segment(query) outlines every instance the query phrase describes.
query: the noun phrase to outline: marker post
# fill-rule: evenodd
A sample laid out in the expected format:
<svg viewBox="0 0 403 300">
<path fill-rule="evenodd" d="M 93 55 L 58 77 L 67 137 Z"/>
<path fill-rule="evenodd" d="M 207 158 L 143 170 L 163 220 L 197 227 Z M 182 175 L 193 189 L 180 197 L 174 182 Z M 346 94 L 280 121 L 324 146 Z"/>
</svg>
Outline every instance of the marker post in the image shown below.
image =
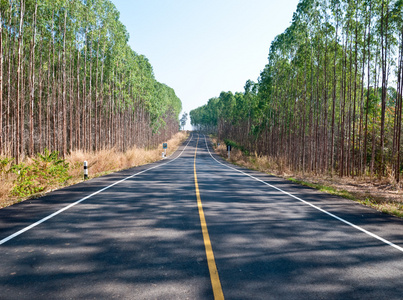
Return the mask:
<svg viewBox="0 0 403 300">
<path fill-rule="evenodd" d="M 230 158 L 231 145 L 227 145 L 228 157 L 229 160 Z"/>
<path fill-rule="evenodd" d="M 87 180 L 88 178 L 88 165 L 87 161 L 84 161 L 84 180 Z"/>
</svg>

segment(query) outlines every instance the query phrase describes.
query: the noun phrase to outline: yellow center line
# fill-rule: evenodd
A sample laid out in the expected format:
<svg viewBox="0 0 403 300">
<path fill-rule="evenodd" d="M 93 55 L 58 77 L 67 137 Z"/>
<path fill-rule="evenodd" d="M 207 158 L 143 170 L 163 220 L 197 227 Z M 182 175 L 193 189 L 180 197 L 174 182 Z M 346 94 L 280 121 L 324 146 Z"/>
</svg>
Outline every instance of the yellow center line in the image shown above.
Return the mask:
<svg viewBox="0 0 403 300">
<path fill-rule="evenodd" d="M 214 296 L 214 299 L 219 300 L 224 299 L 224 297 L 220 281 L 218 272 L 215 261 L 212 247 L 208 232 L 207 226 L 202 205 L 198 183 L 197 179 L 196 166 L 196 160 L 197 148 L 199 137 L 197 140 L 195 153 L 194 156 L 194 171 L 195 187 L 198 207 L 203 237 L 205 248 L 208 265 Z"/>
</svg>

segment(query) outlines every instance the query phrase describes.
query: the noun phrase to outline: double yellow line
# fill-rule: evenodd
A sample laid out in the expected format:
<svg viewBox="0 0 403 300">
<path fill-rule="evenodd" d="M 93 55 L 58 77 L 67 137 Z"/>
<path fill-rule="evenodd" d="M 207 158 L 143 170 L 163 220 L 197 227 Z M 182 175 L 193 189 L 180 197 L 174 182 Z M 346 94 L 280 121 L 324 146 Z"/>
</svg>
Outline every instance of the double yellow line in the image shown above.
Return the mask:
<svg viewBox="0 0 403 300">
<path fill-rule="evenodd" d="M 214 299 L 219 300 L 224 299 L 224 297 L 219 277 L 218 272 L 215 261 L 212 247 L 208 232 L 207 225 L 202 205 L 198 183 L 197 179 L 196 166 L 196 159 L 197 149 L 199 138 L 197 140 L 195 152 L 194 157 L 194 173 L 195 187 L 198 207 L 203 237 L 205 248 L 208 265 L 214 297 Z"/>
</svg>

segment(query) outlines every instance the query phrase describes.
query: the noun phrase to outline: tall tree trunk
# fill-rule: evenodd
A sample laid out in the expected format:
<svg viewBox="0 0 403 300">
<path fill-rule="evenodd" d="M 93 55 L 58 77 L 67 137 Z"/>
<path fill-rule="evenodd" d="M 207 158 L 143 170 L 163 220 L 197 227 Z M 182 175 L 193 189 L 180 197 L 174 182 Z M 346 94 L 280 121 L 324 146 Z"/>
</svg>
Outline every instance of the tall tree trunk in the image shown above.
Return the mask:
<svg viewBox="0 0 403 300">
<path fill-rule="evenodd" d="M 386 18 L 385 15 L 385 0 L 382 0 L 381 28 L 381 40 L 382 62 L 381 60 L 382 66 L 382 80 L 381 111 L 381 129 L 380 134 L 381 154 L 379 170 L 379 177 L 382 177 L 384 175 L 385 163 L 384 159 L 385 137 L 385 123 L 386 107 L 387 85 L 387 70 L 388 48 L 388 20 L 389 10 L 388 6 L 390 2 L 387 0 L 386 9 Z"/>
<path fill-rule="evenodd" d="M 106 124 L 105 119 L 105 109 L 101 109 L 104 105 L 104 97 L 104 61 L 102 58 L 101 65 L 101 69 L 100 88 L 100 112 L 99 110 L 100 117 L 98 129 L 99 145 L 99 149 L 101 149 L 101 147 L 105 148 L 105 142 L 104 138 L 102 143 L 101 138 L 102 128 L 104 133 L 103 137 L 104 136 L 106 136 L 105 132 L 106 128 L 105 127 Z M 102 54 L 105 52 L 103 49 Z M 133 100 L 134 102 L 134 97 Z"/>
<path fill-rule="evenodd" d="M 365 168 L 364 172 L 367 173 L 368 168 L 367 167 L 368 153 L 367 149 L 368 137 L 368 112 L 369 108 L 370 90 L 371 74 L 370 70 L 371 56 L 371 7 L 372 9 L 371 2 L 370 3 L 368 13 L 368 48 L 367 79 L 367 92 L 366 99 L 365 118 L 364 139 L 364 158 Z"/>
<path fill-rule="evenodd" d="M 354 70 L 355 74 L 354 75 L 353 106 L 353 112 L 352 119 L 353 117 L 352 132 L 352 151 L 351 156 L 352 154 L 350 174 L 354 177 L 356 171 L 355 156 L 355 125 L 356 115 L 357 85 L 358 63 L 358 9 L 356 9 L 356 14 L 355 35 L 355 52 L 354 65 L 355 69 Z"/>
<path fill-rule="evenodd" d="M 331 174 L 333 177 L 334 169 L 334 151 L 335 145 L 334 147 L 335 141 L 335 107 L 336 103 L 337 83 L 336 69 L 337 55 L 337 50 L 338 44 L 337 40 L 338 36 L 338 20 L 336 20 L 336 24 L 335 41 L 334 45 L 335 45 L 334 55 L 333 68 L 333 87 L 332 108 L 332 114 L 331 135 L 331 151 L 330 158 L 331 170 Z"/>
<path fill-rule="evenodd" d="M 373 126 L 372 135 L 372 146 L 371 155 L 370 172 L 372 178 L 374 176 L 375 166 L 375 154 L 376 132 L 376 126 L 377 109 L 377 105 L 376 105 L 373 113 L 372 128 Z M 378 84 L 379 78 L 378 80 L 379 75 L 378 64 L 379 58 L 378 51 L 379 53 L 379 49 L 378 46 L 375 52 L 376 53 L 375 62 L 374 87 L 374 91 L 376 99 L 378 98 Z"/>
<path fill-rule="evenodd" d="M 70 52 L 69 61 L 69 111 L 68 109 L 69 115 L 69 127 L 68 125 L 69 131 L 69 139 L 68 137 L 69 143 L 69 147 L 68 152 L 69 150 L 70 154 L 73 149 L 73 114 L 74 116 L 73 110 L 73 106 L 74 98 L 73 100 L 74 90 L 74 83 L 73 66 L 74 62 L 73 57 L 73 52 L 71 48 Z"/>
<path fill-rule="evenodd" d="M 365 21 L 364 29 L 363 46 L 363 54 L 361 72 L 361 82 L 360 89 L 361 87 L 360 106 L 360 113 L 359 136 L 360 159 L 359 168 L 359 175 L 361 176 L 364 174 L 366 161 L 364 161 L 364 153 L 366 149 L 363 144 L 363 136 L 364 116 L 364 112 L 365 108 L 364 101 L 364 78 L 365 74 L 366 52 L 366 37 L 367 39 L 366 33 L 367 35 L 368 13 L 366 5 L 365 7 L 365 16 L 366 14 Z"/>
<path fill-rule="evenodd" d="M 23 37 L 23 27 L 24 11 L 25 7 L 24 0 L 21 0 L 20 5 L 20 21 L 19 25 L 18 48 L 18 53 L 17 76 L 17 88 L 16 92 L 17 94 L 16 98 L 17 104 L 17 109 L 16 116 L 17 114 L 16 130 L 16 134 L 15 138 L 17 151 L 16 152 L 16 163 L 19 164 L 23 150 L 22 139 L 23 141 L 23 121 L 21 118 L 21 113 L 22 107 L 24 103 L 22 92 L 22 86 L 21 81 L 22 83 L 23 69 L 22 59 Z"/>
<path fill-rule="evenodd" d="M 87 83 L 86 84 L 87 70 L 87 54 L 88 40 L 87 29 L 86 27 L 85 35 L 85 39 L 84 58 L 84 63 L 83 84 L 83 89 L 82 104 L 83 102 L 82 112 L 83 118 L 82 123 L 83 127 L 82 132 L 82 147 L 84 151 L 87 151 L 87 99 L 87 91 L 86 87 Z"/>
<path fill-rule="evenodd" d="M 15 152 L 12 150 L 14 149 L 13 144 L 13 136 L 12 127 L 11 108 L 12 104 L 11 103 L 11 93 L 12 89 L 11 80 L 12 59 L 14 55 L 15 51 L 14 52 L 15 44 L 15 40 L 11 34 L 9 34 L 8 56 L 7 61 L 8 59 L 7 78 L 7 98 L 6 131 L 6 135 L 7 141 L 6 150 L 6 154 L 11 156 L 15 156 Z M 8 17 L 9 17 L 8 27 L 11 28 L 12 16 L 12 4 L 11 0 L 10 1 Z"/>
<path fill-rule="evenodd" d="M 400 47 L 398 65 L 398 72 L 397 89 L 396 110 L 395 108 L 396 113 L 395 120 L 395 136 L 394 143 L 395 145 L 393 153 L 395 153 L 394 170 L 395 179 L 398 184 L 400 181 L 400 163 L 401 165 L 400 159 L 401 138 L 402 116 L 402 111 L 403 79 L 403 25 L 401 29 L 400 42 Z"/>
<path fill-rule="evenodd" d="M 43 139 L 42 116 L 43 110 L 42 106 L 43 88 L 42 67 L 43 60 L 42 47 L 42 43 L 39 51 L 40 55 L 40 61 L 38 78 L 39 86 L 38 108 L 38 147 L 37 151 L 42 153 L 43 149 Z"/>
<path fill-rule="evenodd" d="M 99 88 L 98 84 L 99 64 L 99 53 L 100 39 L 101 37 L 100 32 L 98 36 L 98 41 L 96 57 L 96 65 L 95 84 L 95 117 L 94 136 L 94 147 L 95 151 L 99 151 L 98 131 L 99 124 L 98 123 L 99 115 L 98 111 L 99 103 L 98 104 L 99 98 Z"/>
<path fill-rule="evenodd" d="M 57 85 L 55 73 L 56 66 L 55 57 L 55 40 L 56 39 L 52 38 L 52 55 L 53 53 L 52 60 L 52 110 L 53 132 L 53 143 L 50 145 L 53 145 L 53 151 L 57 151 L 58 149 L 58 145 L 56 136 L 57 130 L 56 106 L 56 97 L 57 97 L 56 93 L 57 89 Z M 53 29 L 54 19 L 53 19 L 52 24 L 52 31 L 53 33 Z M 53 13 L 53 17 L 51 17 L 54 18 L 54 11 Z"/>
<path fill-rule="evenodd" d="M 46 108 L 46 128 L 45 141 L 46 147 L 49 151 L 50 150 L 51 136 L 51 116 L 50 114 L 51 110 L 51 106 L 53 89 L 53 87 L 51 91 L 51 76 L 53 68 L 51 62 L 52 64 L 51 56 L 52 50 L 52 46 L 53 42 L 49 41 L 48 54 L 48 62 L 47 83 L 47 94 L 46 101 L 47 99 Z"/>
<path fill-rule="evenodd" d="M 3 29 L 2 25 L 3 21 L 2 15 L 2 11 L 0 9 L 0 155 L 4 155 L 4 150 L 3 129 Z"/>
<path fill-rule="evenodd" d="M 343 178 L 345 171 L 344 172 L 345 142 L 345 108 L 347 84 L 347 47 L 348 41 L 349 23 L 347 23 L 347 27 L 346 32 L 344 50 L 342 72 L 342 82 L 341 99 L 340 103 L 341 107 L 340 112 L 340 137 L 339 170 L 339 176 Z"/>
<path fill-rule="evenodd" d="M 92 46 L 90 43 L 89 52 L 89 94 L 87 100 L 88 106 L 87 104 L 88 110 L 88 138 L 87 136 L 88 142 L 88 151 L 93 151 L 92 134 L 92 84 L 92 69 L 93 65 L 92 52 Z"/>
<path fill-rule="evenodd" d="M 67 154 L 67 113 L 66 108 L 67 104 L 66 91 L 67 86 L 66 65 L 66 38 L 67 16 L 67 8 L 65 8 L 64 21 L 63 45 L 62 56 L 62 74 L 63 78 L 62 91 L 62 111 L 63 115 L 62 136 L 62 150 L 63 158 L 65 158 Z"/>
<path fill-rule="evenodd" d="M 328 92 L 327 94 L 328 86 L 327 79 L 328 79 L 327 75 L 328 53 L 328 34 L 326 31 L 325 44 L 325 50 L 324 57 L 325 55 L 324 64 L 324 90 L 323 88 L 324 96 L 324 108 L 323 131 L 323 141 L 322 156 L 323 154 L 322 160 L 323 158 L 322 172 L 326 172 L 328 168 L 328 113 Z M 326 16 L 326 23 L 327 21 L 327 14 Z"/>
<path fill-rule="evenodd" d="M 81 84 L 80 77 L 80 52 L 81 51 L 77 50 L 77 75 L 76 73 L 77 79 L 76 83 L 77 89 L 76 101 L 76 105 L 75 116 L 76 114 L 75 121 L 76 121 L 75 126 L 75 150 L 81 149 L 81 145 L 80 141 L 81 139 L 80 135 L 81 129 L 80 131 L 81 126 L 80 121 L 80 112 L 82 113 L 80 105 L 80 88 Z"/>
<path fill-rule="evenodd" d="M 31 64 L 30 71 L 31 75 L 30 82 L 30 89 L 31 87 L 30 93 L 29 120 L 30 124 L 29 137 L 29 155 L 33 157 L 34 145 L 34 112 L 35 90 L 35 52 L 36 40 L 35 42 L 36 36 L 36 27 L 37 9 L 37 5 L 38 7 L 37 1 L 35 1 L 35 5 L 33 25 L 33 36 L 31 46 Z"/>
</svg>

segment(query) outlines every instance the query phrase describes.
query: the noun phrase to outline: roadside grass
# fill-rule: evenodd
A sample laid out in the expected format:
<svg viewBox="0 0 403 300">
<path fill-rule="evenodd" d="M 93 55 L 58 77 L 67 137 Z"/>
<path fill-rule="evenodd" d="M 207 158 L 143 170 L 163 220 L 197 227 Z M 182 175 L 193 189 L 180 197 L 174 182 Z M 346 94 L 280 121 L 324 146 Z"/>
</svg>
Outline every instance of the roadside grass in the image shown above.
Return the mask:
<svg viewBox="0 0 403 300">
<path fill-rule="evenodd" d="M 345 190 L 340 190 L 330 186 L 328 186 L 321 184 L 310 182 L 305 181 L 293 178 L 293 177 L 286 178 L 295 183 L 306 186 L 325 192 L 329 194 L 340 196 L 347 199 L 354 200 L 358 200 L 354 195 L 349 192 Z"/>
<path fill-rule="evenodd" d="M 331 176 L 319 175 L 307 172 L 303 173 L 290 170 L 287 166 L 285 158 L 274 159 L 267 156 L 259 156 L 255 153 L 246 153 L 237 147 L 236 143 L 230 141 L 232 149 L 229 161 L 227 154 L 225 142 L 216 140 L 218 138 L 211 136 L 215 152 L 233 164 L 279 177 L 289 180 L 295 183 L 310 187 L 326 193 L 339 196 L 362 204 L 373 208 L 381 212 L 403 218 L 403 194 L 401 189 L 389 178 L 384 178 L 380 180 L 376 178 L 364 177 L 345 177 L 341 178 L 335 175 Z M 217 146 L 218 141 L 221 145 Z"/>
<path fill-rule="evenodd" d="M 290 177 L 287 179 L 295 183 L 310 187 L 330 194 L 335 195 L 351 200 L 358 202 L 362 204 L 373 208 L 384 213 L 393 215 L 398 217 L 403 218 L 403 203 L 396 202 L 392 201 L 388 201 L 387 199 L 377 198 L 371 195 L 364 193 L 350 192 L 346 190 L 342 189 L 338 189 L 334 187 L 316 183 L 301 180 Z"/>
<path fill-rule="evenodd" d="M 160 160 L 162 156 L 162 143 L 156 148 L 152 149 L 132 148 L 124 152 L 120 152 L 113 149 L 106 150 L 106 149 L 95 152 L 72 151 L 64 160 L 59 158 L 58 152 L 51 152 L 46 151 L 31 158 L 27 157 L 22 163 L 15 165 L 12 158 L 0 157 L 0 208 L 8 206 L 25 200 L 39 197 L 53 190 L 78 183 L 83 181 L 83 162 L 87 160 L 89 169 L 89 178 L 98 177 L 118 171 L 154 162 Z M 168 141 L 167 156 L 171 155 L 183 142 L 188 136 L 188 132 L 180 131 Z"/>
</svg>

